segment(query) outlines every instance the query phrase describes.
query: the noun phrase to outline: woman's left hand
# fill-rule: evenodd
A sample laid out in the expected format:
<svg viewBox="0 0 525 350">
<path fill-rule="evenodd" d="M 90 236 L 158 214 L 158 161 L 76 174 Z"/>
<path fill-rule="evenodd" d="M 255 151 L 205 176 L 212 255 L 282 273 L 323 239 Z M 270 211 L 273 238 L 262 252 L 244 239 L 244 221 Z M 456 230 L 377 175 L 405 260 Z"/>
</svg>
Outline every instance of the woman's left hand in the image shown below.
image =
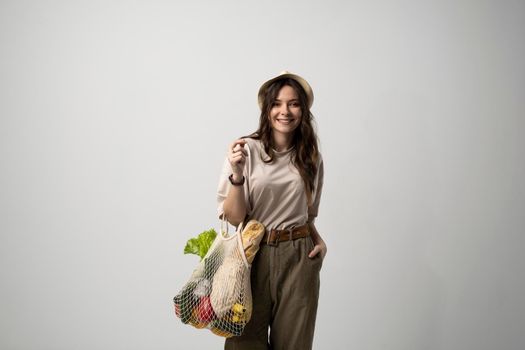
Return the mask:
<svg viewBox="0 0 525 350">
<path fill-rule="evenodd" d="M 314 240 L 314 247 L 307 257 L 312 258 L 313 258 L 317 256 L 319 253 L 320 258 L 323 260 L 327 252 L 327 248 L 325 243 L 322 239 L 316 242 Z"/>
</svg>

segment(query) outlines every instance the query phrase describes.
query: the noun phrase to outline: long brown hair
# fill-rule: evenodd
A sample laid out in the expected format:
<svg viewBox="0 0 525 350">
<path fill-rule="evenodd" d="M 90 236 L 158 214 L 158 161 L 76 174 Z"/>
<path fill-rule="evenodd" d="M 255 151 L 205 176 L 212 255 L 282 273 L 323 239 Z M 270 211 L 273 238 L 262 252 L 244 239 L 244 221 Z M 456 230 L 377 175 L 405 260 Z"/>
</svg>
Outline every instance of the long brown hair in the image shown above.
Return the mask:
<svg viewBox="0 0 525 350">
<path fill-rule="evenodd" d="M 312 195 L 315 190 L 315 179 L 318 169 L 317 165 L 319 156 L 318 141 L 316 133 L 312 125 L 314 118 L 308 107 L 307 98 L 305 91 L 294 79 L 288 78 L 283 78 L 275 81 L 266 89 L 261 110 L 258 130 L 246 137 L 261 140 L 268 158 L 262 160 L 266 163 L 273 163 L 275 154 L 273 149 L 275 145 L 273 140 L 271 124 L 269 118 L 270 112 L 279 92 L 283 86 L 291 86 L 297 93 L 302 114 L 300 125 L 295 129 L 291 146 L 293 147 L 291 157 L 292 162 L 297 169 L 304 182 L 309 205 L 312 203 Z"/>
</svg>

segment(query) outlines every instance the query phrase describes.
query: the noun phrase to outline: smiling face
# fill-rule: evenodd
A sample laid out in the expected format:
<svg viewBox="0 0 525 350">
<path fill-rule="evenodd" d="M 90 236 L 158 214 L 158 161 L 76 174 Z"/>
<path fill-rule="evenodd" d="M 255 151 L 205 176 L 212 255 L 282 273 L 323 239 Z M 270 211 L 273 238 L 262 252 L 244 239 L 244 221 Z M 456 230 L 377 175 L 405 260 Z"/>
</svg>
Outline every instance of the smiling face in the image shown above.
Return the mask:
<svg viewBox="0 0 525 350">
<path fill-rule="evenodd" d="M 294 131 L 300 124 L 302 116 L 302 112 L 297 92 L 290 85 L 284 85 L 279 91 L 277 96 L 272 105 L 269 114 L 270 123 L 273 131 L 273 135 L 276 141 L 285 139 L 289 141 L 293 135 Z"/>
</svg>

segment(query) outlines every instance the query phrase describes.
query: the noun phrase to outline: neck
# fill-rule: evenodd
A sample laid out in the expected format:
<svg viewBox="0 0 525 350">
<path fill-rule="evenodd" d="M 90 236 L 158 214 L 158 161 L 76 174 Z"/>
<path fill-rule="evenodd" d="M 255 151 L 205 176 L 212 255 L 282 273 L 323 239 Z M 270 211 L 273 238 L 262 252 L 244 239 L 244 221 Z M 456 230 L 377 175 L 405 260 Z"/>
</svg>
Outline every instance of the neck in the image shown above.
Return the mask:
<svg viewBox="0 0 525 350">
<path fill-rule="evenodd" d="M 274 145 L 274 149 L 279 152 L 287 150 L 291 147 L 292 141 L 292 135 L 276 133 L 274 133 L 273 136 Z"/>
</svg>

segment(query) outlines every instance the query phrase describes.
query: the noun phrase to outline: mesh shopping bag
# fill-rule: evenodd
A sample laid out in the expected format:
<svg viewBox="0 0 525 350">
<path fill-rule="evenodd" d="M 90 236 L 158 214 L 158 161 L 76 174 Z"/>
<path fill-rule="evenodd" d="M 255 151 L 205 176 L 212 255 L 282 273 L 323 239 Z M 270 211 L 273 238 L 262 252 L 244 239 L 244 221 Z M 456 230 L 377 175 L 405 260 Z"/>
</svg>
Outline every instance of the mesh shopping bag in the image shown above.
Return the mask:
<svg viewBox="0 0 525 350">
<path fill-rule="evenodd" d="M 265 230 L 263 225 L 254 219 L 250 221 L 242 228 L 241 224 L 235 234 L 228 234 L 228 224 L 224 219 L 221 223 L 220 233 L 215 239 L 210 248 L 180 292 L 173 298 L 176 314 L 183 323 L 192 325 L 197 328 L 207 328 L 219 336 L 228 337 L 241 335 L 247 322 L 250 320 L 252 312 L 252 297 L 250 279 L 250 268 Z"/>
</svg>

